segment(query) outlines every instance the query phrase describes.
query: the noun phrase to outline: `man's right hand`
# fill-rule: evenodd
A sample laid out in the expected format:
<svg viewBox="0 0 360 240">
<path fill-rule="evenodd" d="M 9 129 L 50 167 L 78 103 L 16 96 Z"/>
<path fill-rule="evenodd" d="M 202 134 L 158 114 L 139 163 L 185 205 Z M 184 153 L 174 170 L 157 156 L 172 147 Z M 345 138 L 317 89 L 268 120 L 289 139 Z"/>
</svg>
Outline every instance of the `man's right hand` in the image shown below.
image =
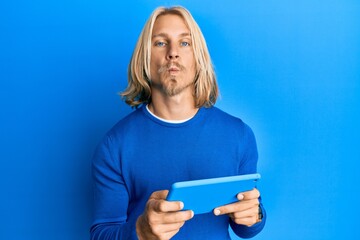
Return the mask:
<svg viewBox="0 0 360 240">
<path fill-rule="evenodd" d="M 136 228 L 137 235 L 140 240 L 168 240 L 172 238 L 177 233 L 187 220 L 190 220 L 194 215 L 193 211 L 189 210 L 185 211 L 181 211 L 184 206 L 182 202 L 174 201 L 165 201 L 168 194 L 168 190 L 153 192 L 152 194 L 147 202 L 145 210 L 143 214 L 137 219 Z"/>
</svg>

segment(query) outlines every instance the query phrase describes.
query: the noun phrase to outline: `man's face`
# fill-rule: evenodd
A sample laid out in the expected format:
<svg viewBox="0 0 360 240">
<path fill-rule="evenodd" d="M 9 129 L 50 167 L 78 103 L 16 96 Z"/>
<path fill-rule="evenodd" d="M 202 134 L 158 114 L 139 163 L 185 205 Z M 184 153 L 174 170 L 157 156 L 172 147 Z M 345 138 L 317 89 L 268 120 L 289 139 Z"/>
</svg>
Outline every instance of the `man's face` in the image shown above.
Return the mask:
<svg viewBox="0 0 360 240">
<path fill-rule="evenodd" d="M 151 58 L 150 66 L 152 87 L 160 91 L 168 96 L 174 96 L 186 91 L 191 91 L 191 95 L 193 92 L 195 74 L 195 62 L 191 39 L 190 32 L 184 21 L 180 16 L 172 14 L 167 14 L 158 17 L 154 24 L 152 37 Z"/>
</svg>

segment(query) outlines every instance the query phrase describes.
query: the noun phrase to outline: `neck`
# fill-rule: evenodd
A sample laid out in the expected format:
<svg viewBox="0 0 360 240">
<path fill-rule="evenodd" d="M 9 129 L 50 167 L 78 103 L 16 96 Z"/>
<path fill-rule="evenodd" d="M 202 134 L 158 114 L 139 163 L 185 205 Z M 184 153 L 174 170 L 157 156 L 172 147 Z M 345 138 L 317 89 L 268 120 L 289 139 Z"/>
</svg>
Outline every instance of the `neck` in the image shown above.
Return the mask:
<svg viewBox="0 0 360 240">
<path fill-rule="evenodd" d="M 197 113 L 198 109 L 195 105 L 194 97 L 191 94 L 191 97 L 187 96 L 183 94 L 179 94 L 175 96 L 169 96 L 159 95 L 155 92 L 153 92 L 151 102 L 148 106 L 149 110 L 155 115 L 161 118 L 168 120 L 182 120 L 187 119 L 193 117 Z"/>
</svg>

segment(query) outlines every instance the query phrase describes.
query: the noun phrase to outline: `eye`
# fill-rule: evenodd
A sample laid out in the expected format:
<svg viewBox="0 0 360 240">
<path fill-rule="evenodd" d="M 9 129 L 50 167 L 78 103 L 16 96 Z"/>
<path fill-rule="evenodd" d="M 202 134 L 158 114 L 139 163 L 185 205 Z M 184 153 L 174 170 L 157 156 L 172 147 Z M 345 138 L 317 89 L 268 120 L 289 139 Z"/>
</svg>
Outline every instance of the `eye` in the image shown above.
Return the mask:
<svg viewBox="0 0 360 240">
<path fill-rule="evenodd" d="M 183 41 L 179 44 L 184 47 L 190 46 L 190 43 L 186 41 Z"/>
<path fill-rule="evenodd" d="M 155 46 L 159 47 L 163 47 L 167 44 L 165 42 L 159 41 L 155 43 Z"/>
</svg>

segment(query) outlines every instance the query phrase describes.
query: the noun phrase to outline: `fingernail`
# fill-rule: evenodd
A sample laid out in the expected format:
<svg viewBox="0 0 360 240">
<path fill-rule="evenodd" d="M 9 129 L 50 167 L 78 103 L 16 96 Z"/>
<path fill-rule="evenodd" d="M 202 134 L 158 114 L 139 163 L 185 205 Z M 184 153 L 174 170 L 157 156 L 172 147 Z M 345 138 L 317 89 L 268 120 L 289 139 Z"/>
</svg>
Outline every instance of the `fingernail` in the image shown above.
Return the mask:
<svg viewBox="0 0 360 240">
<path fill-rule="evenodd" d="M 180 209 L 183 209 L 184 208 L 184 204 L 185 203 L 181 202 L 180 202 L 179 206 L 180 204 Z"/>
<path fill-rule="evenodd" d="M 244 197 L 244 195 L 240 194 L 237 196 L 238 200 L 242 200 Z"/>
<path fill-rule="evenodd" d="M 192 210 L 191 212 L 191 218 L 195 217 L 194 216 L 194 212 Z"/>
<path fill-rule="evenodd" d="M 215 209 L 214 212 L 214 214 L 217 216 L 221 214 L 219 213 L 221 213 L 219 209 Z"/>
</svg>

